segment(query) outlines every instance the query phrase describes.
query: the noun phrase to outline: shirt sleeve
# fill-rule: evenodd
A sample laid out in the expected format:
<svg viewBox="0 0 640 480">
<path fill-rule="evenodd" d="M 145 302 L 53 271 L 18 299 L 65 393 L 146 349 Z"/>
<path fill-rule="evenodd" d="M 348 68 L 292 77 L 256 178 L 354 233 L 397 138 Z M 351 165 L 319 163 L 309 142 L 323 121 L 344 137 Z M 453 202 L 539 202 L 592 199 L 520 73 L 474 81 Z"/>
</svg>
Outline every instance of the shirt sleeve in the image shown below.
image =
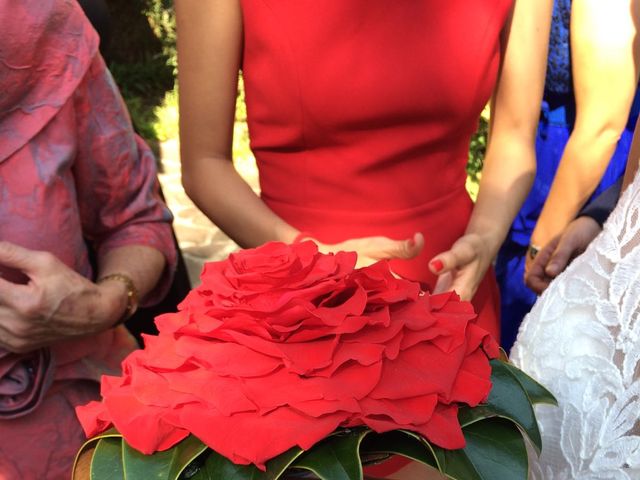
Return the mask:
<svg viewBox="0 0 640 480">
<path fill-rule="evenodd" d="M 152 247 L 160 251 L 165 257 L 167 266 L 158 285 L 146 298 L 145 305 L 157 303 L 164 297 L 174 274 L 177 255 L 171 225 L 173 217 L 161 197 L 155 158 L 147 144 L 134 133 L 125 105 L 113 80 L 100 55 L 97 55 L 75 94 L 74 100 L 77 130 L 77 153 L 73 168 L 80 213 L 84 235 L 96 250 L 98 258 L 109 250 L 125 246 L 140 245 Z"/>
<path fill-rule="evenodd" d="M 604 223 L 616 205 L 620 195 L 623 179 L 622 177 L 590 202 L 578 213 L 577 217 L 586 216 L 593 219 L 602 227 Z"/>
</svg>

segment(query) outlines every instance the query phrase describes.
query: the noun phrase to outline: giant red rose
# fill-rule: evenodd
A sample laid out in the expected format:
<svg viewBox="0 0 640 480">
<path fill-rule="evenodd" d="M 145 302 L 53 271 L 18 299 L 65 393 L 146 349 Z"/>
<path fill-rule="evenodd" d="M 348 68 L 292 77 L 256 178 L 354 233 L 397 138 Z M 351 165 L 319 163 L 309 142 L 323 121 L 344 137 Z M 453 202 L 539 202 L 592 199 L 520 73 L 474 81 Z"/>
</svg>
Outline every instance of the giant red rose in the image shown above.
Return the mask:
<svg viewBox="0 0 640 480">
<path fill-rule="evenodd" d="M 227 261 L 207 264 L 202 274 L 202 284 L 188 295 L 178 312 L 158 317 L 159 337 L 147 337 L 145 349 L 132 353 L 123 363 L 123 377 L 104 377 L 102 384 L 103 400 L 77 409 L 87 436 L 92 436 L 114 425 L 132 447 L 146 453 L 167 449 L 191 433 L 217 452 L 240 464 L 254 463 L 263 469 L 266 461 L 296 445 L 306 450 L 337 428 L 364 425 L 381 432 L 402 428 L 418 432 L 435 444 L 451 450 L 465 445 L 456 414 L 459 404 L 476 405 L 488 397 L 491 371 L 488 358 L 497 356 L 499 349 L 488 333 L 475 325 L 473 308 L 452 293 L 431 296 L 420 292 L 418 284 L 393 277 L 385 262 L 355 270 L 355 253 L 321 254 L 312 242 L 290 245 L 274 243 L 232 254 Z"/>
</svg>

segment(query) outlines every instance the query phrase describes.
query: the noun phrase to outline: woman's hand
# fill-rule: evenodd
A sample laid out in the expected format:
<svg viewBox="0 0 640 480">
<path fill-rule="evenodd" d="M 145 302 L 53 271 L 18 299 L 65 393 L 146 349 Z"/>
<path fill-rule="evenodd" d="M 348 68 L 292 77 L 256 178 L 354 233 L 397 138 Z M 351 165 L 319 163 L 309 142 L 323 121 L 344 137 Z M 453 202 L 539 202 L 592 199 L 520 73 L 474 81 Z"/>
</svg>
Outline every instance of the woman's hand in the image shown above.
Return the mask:
<svg viewBox="0 0 640 480">
<path fill-rule="evenodd" d="M 432 293 L 440 293 L 453 290 L 464 300 L 471 300 L 491 263 L 492 256 L 485 246 L 486 243 L 480 235 L 473 233 L 469 233 L 458 239 L 448 251 L 436 255 L 429 263 L 430 270 L 439 277 Z"/>
<path fill-rule="evenodd" d="M 587 248 L 589 244 L 602 230 L 599 224 L 590 217 L 582 216 L 572 221 L 562 234 L 555 238 L 541 249 L 533 261 L 529 270 L 525 275 L 525 282 L 530 289 L 539 295 L 545 290 L 553 279 L 563 271 L 574 258 L 582 253 Z"/>
<path fill-rule="evenodd" d="M 0 347 L 18 353 L 30 351 L 66 338 L 98 333 L 110 327 L 122 316 L 126 308 L 126 288 L 118 282 L 107 282 L 97 285 L 69 268 L 53 255 L 47 252 L 29 250 L 7 242 L 0 242 L 0 265 L 10 268 L 23 274 L 28 283 L 14 283 L 0 277 Z"/>
<path fill-rule="evenodd" d="M 358 254 L 358 258 L 356 266 L 359 268 L 372 264 L 380 260 L 399 259 L 410 259 L 416 257 L 420 253 L 424 246 L 424 237 L 422 233 L 415 233 L 413 237 L 403 240 L 394 240 L 387 237 L 380 236 L 351 239 L 335 244 L 324 244 L 317 242 L 319 250 L 324 253 L 343 251 L 354 251 Z"/>
</svg>

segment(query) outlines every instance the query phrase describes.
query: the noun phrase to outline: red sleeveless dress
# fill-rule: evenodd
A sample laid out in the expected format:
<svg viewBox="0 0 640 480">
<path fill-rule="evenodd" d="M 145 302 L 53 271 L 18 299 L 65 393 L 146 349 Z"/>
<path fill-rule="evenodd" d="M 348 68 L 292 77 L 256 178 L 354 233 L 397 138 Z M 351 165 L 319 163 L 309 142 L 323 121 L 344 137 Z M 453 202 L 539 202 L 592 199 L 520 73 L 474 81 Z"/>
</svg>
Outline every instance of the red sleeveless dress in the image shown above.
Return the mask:
<svg viewBox="0 0 640 480">
<path fill-rule="evenodd" d="M 465 189 L 469 139 L 477 127 L 479 115 L 495 85 L 500 59 L 500 34 L 513 0 L 242 0 L 244 31 L 243 71 L 251 145 L 259 166 L 262 197 L 269 207 L 293 226 L 328 244 L 351 238 L 380 235 L 403 240 L 420 230 L 426 238 L 426 247 L 418 259 L 392 261 L 392 269 L 407 278 L 419 281 L 428 289 L 436 283 L 427 266 L 433 255 L 450 248 L 453 242 L 463 234 L 473 206 Z M 480 324 L 498 337 L 498 295 L 492 272 L 484 280 L 474 300 Z"/>
</svg>

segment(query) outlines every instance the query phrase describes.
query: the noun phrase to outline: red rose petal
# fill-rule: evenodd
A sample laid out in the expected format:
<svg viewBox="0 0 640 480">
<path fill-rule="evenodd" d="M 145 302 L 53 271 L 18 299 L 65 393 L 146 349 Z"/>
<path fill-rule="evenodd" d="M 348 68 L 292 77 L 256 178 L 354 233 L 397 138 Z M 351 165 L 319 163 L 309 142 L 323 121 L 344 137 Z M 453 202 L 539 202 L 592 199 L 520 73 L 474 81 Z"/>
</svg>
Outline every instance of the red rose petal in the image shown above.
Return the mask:
<svg viewBox="0 0 640 480">
<path fill-rule="evenodd" d="M 340 426 L 366 425 L 380 432 L 402 428 L 416 431 L 443 448 L 460 448 L 465 444 L 457 418 L 458 402 L 474 405 L 486 398 L 490 389 L 490 367 L 487 359 L 498 355 L 498 346 L 488 333 L 473 323 L 475 316 L 471 303 L 461 302 L 455 293 L 420 296 L 419 284 L 393 277 L 386 261 L 355 271 L 355 253 L 320 254 L 311 241 L 291 245 L 271 243 L 255 249 L 236 252 L 225 261 L 205 265 L 201 284 L 180 304 L 180 312 L 158 317 L 159 337 L 147 339 L 145 350 L 132 353 L 123 363 L 123 377 L 104 377 L 101 386 L 104 402 L 77 409 L 86 434 L 94 435 L 113 424 L 133 447 L 147 453 L 168 448 L 191 433 L 237 464 L 254 463 L 263 469 L 266 461 L 296 445 L 307 449 Z"/>
</svg>

